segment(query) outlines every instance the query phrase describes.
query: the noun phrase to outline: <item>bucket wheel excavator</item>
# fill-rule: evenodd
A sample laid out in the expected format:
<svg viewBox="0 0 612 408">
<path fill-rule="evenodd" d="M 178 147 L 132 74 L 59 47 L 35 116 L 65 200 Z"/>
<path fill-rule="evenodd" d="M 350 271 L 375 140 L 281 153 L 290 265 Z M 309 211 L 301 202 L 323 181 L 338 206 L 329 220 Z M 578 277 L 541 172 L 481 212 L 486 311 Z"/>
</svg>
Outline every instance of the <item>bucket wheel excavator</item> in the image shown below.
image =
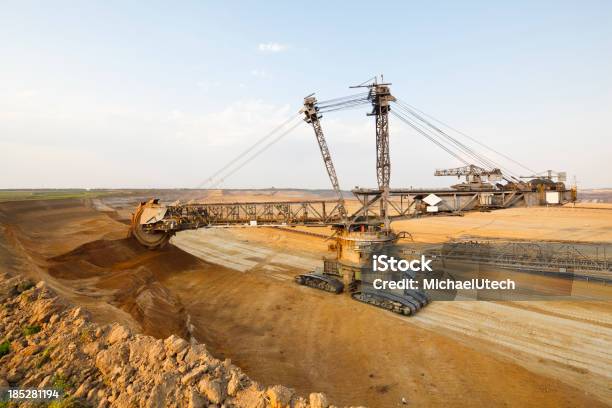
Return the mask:
<svg viewBox="0 0 612 408">
<path fill-rule="evenodd" d="M 391 102 L 395 101 L 387 83 L 379 83 L 375 80 L 371 83 L 357 86 L 367 88 L 368 92 L 318 103 L 313 93 L 306 97 L 300 112 L 305 122 L 312 126 L 331 185 L 336 195 L 336 200 L 237 203 L 161 204 L 156 199 L 140 203 L 133 216 L 130 234 L 142 245 L 151 249 L 161 249 L 175 233 L 183 230 L 212 227 L 251 226 L 331 226 L 334 231 L 335 244 L 329 245 L 335 256 L 323 260 L 323 270 L 299 275 L 294 278 L 298 284 L 336 294 L 348 293 L 353 299 L 403 315 L 413 315 L 430 301 L 424 292 L 412 290 L 397 292 L 374 290 L 367 280 L 371 274 L 371 260 L 374 253 L 393 252 L 399 236 L 390 229 L 389 200 L 390 164 L 388 117 Z M 370 103 L 373 108 L 370 114 L 376 118 L 376 164 L 378 188 L 357 199 L 361 202 L 361 208 L 351 214 L 347 211 L 346 204 L 320 121 L 323 113 L 356 106 Z"/>
<path fill-rule="evenodd" d="M 150 225 L 162 220 L 167 210 L 164 206 L 160 205 L 158 199 L 153 199 L 147 202 L 141 202 L 132 216 L 129 236 L 133 237 L 142 245 L 153 250 L 163 248 L 169 241 L 173 233 L 161 230 L 156 230 L 150 227 Z"/>
</svg>

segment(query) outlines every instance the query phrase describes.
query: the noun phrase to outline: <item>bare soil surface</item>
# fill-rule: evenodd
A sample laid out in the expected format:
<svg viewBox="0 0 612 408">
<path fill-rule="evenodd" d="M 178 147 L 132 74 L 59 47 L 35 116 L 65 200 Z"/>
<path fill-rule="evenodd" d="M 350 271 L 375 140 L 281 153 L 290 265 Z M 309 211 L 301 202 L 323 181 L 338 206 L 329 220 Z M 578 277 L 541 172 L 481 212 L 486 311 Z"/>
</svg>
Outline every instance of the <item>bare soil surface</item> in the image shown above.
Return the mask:
<svg viewBox="0 0 612 408">
<path fill-rule="evenodd" d="M 435 302 L 410 319 L 352 301 L 345 295 L 336 296 L 296 285 L 292 276 L 318 266 L 329 242 L 320 238 L 268 228 L 214 229 L 179 233 L 166 249 L 155 252 L 144 250 L 126 238 L 129 202 L 105 199 L 96 204 L 89 200 L 64 200 L 0 203 L 0 266 L 47 281 L 49 286 L 71 301 L 85 306 L 100 323 L 122 322 L 135 330 L 163 338 L 173 333 L 203 341 L 217 358 L 230 358 L 252 378 L 265 384 L 281 383 L 294 388 L 301 394 L 323 390 L 334 403 L 385 407 L 401 405 L 402 396 L 411 404 L 434 406 L 606 406 L 612 404 L 612 305 L 608 302 Z M 612 215 L 606 211 L 581 209 L 539 209 L 517 209 L 401 222 L 397 229 L 412 231 L 419 240 L 432 242 L 463 234 L 537 238 L 558 237 L 561 230 L 572 240 L 602 241 L 611 238 Z"/>
</svg>

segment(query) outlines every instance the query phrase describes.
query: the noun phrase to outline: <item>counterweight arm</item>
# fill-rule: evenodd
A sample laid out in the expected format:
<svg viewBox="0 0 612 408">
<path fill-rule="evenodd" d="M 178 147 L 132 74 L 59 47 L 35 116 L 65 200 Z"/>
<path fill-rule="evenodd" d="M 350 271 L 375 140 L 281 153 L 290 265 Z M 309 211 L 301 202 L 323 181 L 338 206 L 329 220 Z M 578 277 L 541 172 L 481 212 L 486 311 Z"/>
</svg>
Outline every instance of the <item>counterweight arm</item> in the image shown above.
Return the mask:
<svg viewBox="0 0 612 408">
<path fill-rule="evenodd" d="M 343 219 L 346 220 L 347 214 L 345 207 L 345 202 L 339 183 L 328 146 L 327 145 L 319 119 L 322 116 L 318 113 L 316 97 L 312 96 L 309 96 L 304 99 L 304 106 L 301 111 L 305 116 L 304 120 L 308 123 L 312 125 L 322 156 L 325 166 L 333 188 L 338 198 L 339 210 Z"/>
</svg>

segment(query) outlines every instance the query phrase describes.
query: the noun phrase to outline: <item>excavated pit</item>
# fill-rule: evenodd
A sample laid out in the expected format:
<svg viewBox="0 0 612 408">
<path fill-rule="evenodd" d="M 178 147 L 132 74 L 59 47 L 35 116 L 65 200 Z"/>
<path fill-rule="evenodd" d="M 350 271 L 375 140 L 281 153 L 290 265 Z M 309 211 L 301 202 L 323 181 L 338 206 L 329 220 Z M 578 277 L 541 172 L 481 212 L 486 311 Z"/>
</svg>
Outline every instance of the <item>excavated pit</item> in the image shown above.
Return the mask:
<svg viewBox="0 0 612 408">
<path fill-rule="evenodd" d="M 0 221 L 3 231 L 0 247 L 2 266 L 44 280 L 61 295 L 87 308 L 100 323 L 119 321 L 147 334 L 163 338 L 173 333 L 205 343 L 217 358 L 230 358 L 252 378 L 265 384 L 282 383 L 305 395 L 314 390 L 327 393 L 335 404 L 362 404 L 376 407 L 397 406 L 404 397 L 410 404 L 434 406 L 477 406 L 484 405 L 531 406 L 606 406 L 612 402 L 609 385 L 612 374 L 610 303 L 596 302 L 496 302 L 434 302 L 414 318 L 405 318 L 352 301 L 348 296 L 328 294 L 294 284 L 293 276 L 317 265 L 328 243 L 318 238 L 268 229 L 203 230 L 178 234 L 173 244 L 160 251 L 147 251 L 126 238 L 127 226 L 122 221 L 79 200 L 0 203 Z"/>
</svg>

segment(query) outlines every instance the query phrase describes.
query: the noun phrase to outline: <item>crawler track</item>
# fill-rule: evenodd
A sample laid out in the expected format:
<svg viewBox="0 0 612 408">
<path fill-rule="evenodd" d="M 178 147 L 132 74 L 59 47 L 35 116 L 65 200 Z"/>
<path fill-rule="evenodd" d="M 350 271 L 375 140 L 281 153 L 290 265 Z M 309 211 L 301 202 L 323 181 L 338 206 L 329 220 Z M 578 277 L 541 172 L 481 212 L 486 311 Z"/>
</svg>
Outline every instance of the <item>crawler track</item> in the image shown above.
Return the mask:
<svg viewBox="0 0 612 408">
<path fill-rule="evenodd" d="M 408 316 L 413 315 L 428 303 L 428 300 L 425 294 L 414 291 L 408 291 L 402 296 L 386 292 L 379 291 L 368 288 L 362 288 L 361 290 L 351 294 L 352 299 L 391 311 L 395 313 Z"/>
<path fill-rule="evenodd" d="M 307 273 L 295 277 L 295 280 L 298 284 L 326 291 L 337 294 L 343 292 L 344 288 L 344 284 L 340 281 L 327 275 L 314 273 Z"/>
</svg>

